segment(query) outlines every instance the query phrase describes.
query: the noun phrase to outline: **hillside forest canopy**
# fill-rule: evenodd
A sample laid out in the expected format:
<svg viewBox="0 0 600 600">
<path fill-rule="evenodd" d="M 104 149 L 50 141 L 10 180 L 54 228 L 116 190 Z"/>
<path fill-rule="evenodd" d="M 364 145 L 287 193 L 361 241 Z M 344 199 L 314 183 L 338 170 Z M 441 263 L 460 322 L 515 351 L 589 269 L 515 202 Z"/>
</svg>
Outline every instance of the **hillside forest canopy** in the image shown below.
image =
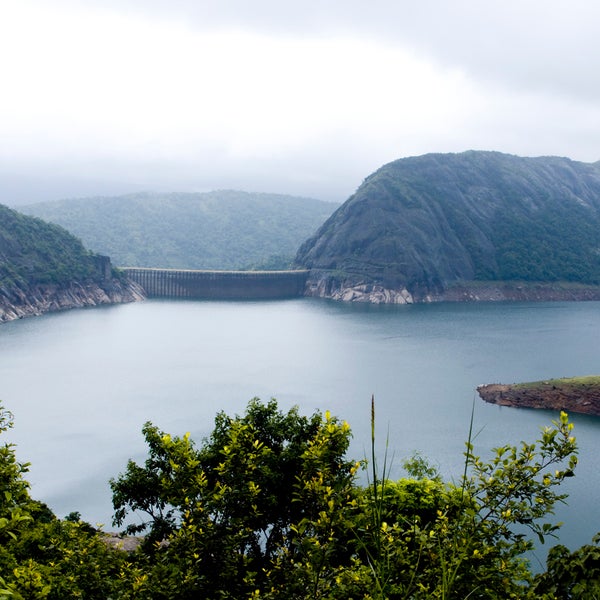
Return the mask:
<svg viewBox="0 0 600 600">
<path fill-rule="evenodd" d="M 174 599 L 208 598 L 322 599 L 529 598 L 597 598 L 600 591 L 600 538 L 572 553 L 560 544 L 549 551 L 546 571 L 534 574 L 525 556 L 535 543 L 551 539 L 559 527 L 551 518 L 556 503 L 566 500 L 559 484 L 574 474 L 578 447 L 566 413 L 542 429 L 538 441 L 494 449 L 486 460 L 475 454 L 470 438 L 466 443 L 463 474 L 454 481 L 444 481 L 434 467 L 420 454 L 404 459 L 405 478 L 389 480 L 387 458 L 379 464 L 375 455 L 375 404 L 371 404 L 372 439 L 370 459 L 350 460 L 346 455 L 351 435 L 350 425 L 327 412 L 303 416 L 296 407 L 282 412 L 274 399 L 265 403 L 252 399 L 243 415 L 217 414 L 211 435 L 197 446 L 188 434 L 172 436 L 148 421 L 143 427 L 148 456 L 142 464 L 129 460 L 122 473 L 111 479 L 115 525 L 136 536 L 137 549 L 127 551 L 108 543 L 107 534 L 80 520 L 78 512 L 59 520 L 44 504 L 31 498 L 26 477 L 28 465 L 17 460 L 15 446 L 5 442 L 0 451 L 0 598 Z M 0 410 L 0 435 L 14 424 L 9 410 Z"/>
<path fill-rule="evenodd" d="M 112 197 L 96 197 L 44 202 L 21 207 L 24 212 L 61 225 L 83 240 L 85 246 L 110 257 L 115 265 L 158 268 L 238 270 L 255 269 L 288 269 L 300 244 L 315 231 L 336 208 L 336 204 L 313 199 L 274 194 L 220 190 L 201 193 L 143 193 Z"/>
<path fill-rule="evenodd" d="M 65 284 L 75 280 L 82 281 L 100 278 L 98 256 L 85 248 L 81 241 L 59 226 L 46 222 L 41 219 L 27 216 L 0 204 L 0 288 L 18 287 L 24 289 L 31 285 L 46 284 Z"/>
</svg>

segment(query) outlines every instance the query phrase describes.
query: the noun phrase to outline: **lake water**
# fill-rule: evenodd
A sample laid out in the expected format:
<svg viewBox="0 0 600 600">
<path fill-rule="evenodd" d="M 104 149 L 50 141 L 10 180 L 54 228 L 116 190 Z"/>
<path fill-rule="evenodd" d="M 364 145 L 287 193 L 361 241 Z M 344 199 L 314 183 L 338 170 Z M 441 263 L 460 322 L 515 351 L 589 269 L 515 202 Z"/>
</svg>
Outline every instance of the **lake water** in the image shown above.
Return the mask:
<svg viewBox="0 0 600 600">
<path fill-rule="evenodd" d="M 473 402 L 475 407 L 476 450 L 485 457 L 493 446 L 538 438 L 539 428 L 558 415 L 548 411 L 521 410 L 487 405 L 476 396 L 475 387 L 482 383 L 523 381 L 600 373 L 600 303 L 548 303 L 446 304 L 407 306 L 378 306 L 345 304 L 313 299 L 253 302 L 148 301 L 135 304 L 71 311 L 8 323 L 0 327 L 0 400 L 15 416 L 15 427 L 8 438 L 18 444 L 18 459 L 31 462 L 32 495 L 48 503 L 60 517 L 77 509 L 87 521 L 111 527 L 112 511 L 108 479 L 121 473 L 130 457 L 143 462 L 146 453 L 140 428 L 148 419 L 170 434 L 190 433 L 198 441 L 210 433 L 216 412 L 241 413 L 251 397 L 277 398 L 282 408 L 298 405 L 303 413 L 328 410 L 349 422 L 354 433 L 351 457 L 362 458 L 368 453 L 370 434 L 370 397 L 375 394 L 380 455 L 389 436 L 388 455 L 394 458 L 392 476 L 401 477 L 400 461 L 417 450 L 428 457 L 448 477 L 460 477 Z M 566 524 L 560 541 L 572 547 L 588 542 L 600 528 L 600 471 L 596 463 L 600 450 L 600 418 L 572 415 L 581 451 L 577 476 L 568 482 L 569 502 L 557 515 Z"/>
</svg>

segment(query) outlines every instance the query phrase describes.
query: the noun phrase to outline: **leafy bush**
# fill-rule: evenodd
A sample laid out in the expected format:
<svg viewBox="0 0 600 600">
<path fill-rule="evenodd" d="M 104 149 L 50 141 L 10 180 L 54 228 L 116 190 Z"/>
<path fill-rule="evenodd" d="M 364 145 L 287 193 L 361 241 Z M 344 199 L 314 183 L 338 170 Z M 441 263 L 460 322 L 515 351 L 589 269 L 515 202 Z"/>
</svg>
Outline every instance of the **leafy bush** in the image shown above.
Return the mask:
<svg viewBox="0 0 600 600">
<path fill-rule="evenodd" d="M 29 498 L 25 465 L 17 462 L 12 444 L 0 449 L 0 598 L 51 598 L 176 599 L 199 598 L 324 599 L 535 598 L 558 599 L 596 597 L 600 584 L 598 539 L 572 554 L 559 545 L 549 553 L 548 570 L 534 578 L 524 556 L 533 543 L 523 532 L 525 527 L 542 540 L 555 533 L 557 526 L 548 520 L 556 503 L 565 499 L 556 489 L 575 469 L 577 448 L 566 413 L 543 430 L 537 443 L 498 447 L 487 462 L 474 454 L 472 445 L 467 443 L 464 474 L 458 483 L 445 483 L 421 456 L 406 461 L 408 477 L 392 482 L 374 468 L 372 480 L 364 486 L 357 477 L 362 464 L 345 458 L 351 433 L 348 425 L 327 413 L 301 417 L 297 409 L 281 412 L 274 400 L 264 404 L 253 398 L 243 416 L 218 413 L 212 434 L 198 448 L 188 435 L 170 436 L 148 422 L 143 429 L 149 450 L 143 466 L 130 461 L 124 473 L 111 481 L 116 524 L 123 525 L 133 513 L 146 515 L 141 524 L 125 527 L 131 533 L 145 533 L 145 541 L 131 554 L 109 548 L 101 533 L 80 521 L 77 512 L 60 521 L 47 508 Z M 13 424 L 9 413 L 0 410 L 0 434 Z"/>
<path fill-rule="evenodd" d="M 111 550 L 96 531 L 84 523 L 57 519 L 46 506 L 31 499 L 28 492 L 29 485 L 23 476 L 28 471 L 28 464 L 16 461 L 14 444 L 4 444 L 0 450 L 0 597 L 16 600 L 42 599 L 53 600 L 68 598 L 105 599 L 111 596 L 118 581 L 117 577 L 124 560 L 123 553 Z M 13 423 L 11 414 L 0 406 L 0 433 L 4 433 Z"/>
<path fill-rule="evenodd" d="M 344 459 L 350 434 L 349 427 L 327 414 L 301 418 L 295 409 L 286 414 L 279 412 L 274 400 L 264 406 L 255 398 L 242 418 L 218 414 L 212 436 L 197 450 L 187 436 L 174 439 L 148 423 L 143 430 L 151 451 L 144 468 L 130 462 L 125 473 L 112 482 L 117 525 L 133 510 L 143 509 L 149 516 L 150 540 L 155 544 L 144 551 L 149 597 L 169 597 L 175 585 L 183 597 L 248 597 L 254 593 L 260 598 L 433 598 L 454 597 L 493 598 L 524 597 L 533 579 L 523 556 L 533 545 L 521 532 L 526 526 L 542 540 L 557 529 L 544 520 L 564 497 L 554 490 L 572 471 L 576 462 L 576 447 L 566 415 L 544 431 L 538 443 L 498 448 L 488 463 L 473 454 L 472 445 L 467 445 L 465 475 L 459 485 L 444 484 L 438 476 L 404 479 L 393 483 L 377 476 L 367 488 L 358 485 L 356 477 L 360 465 Z M 431 474 L 425 465 L 413 462 L 415 472 Z M 157 544 L 166 535 L 169 544 Z"/>
</svg>

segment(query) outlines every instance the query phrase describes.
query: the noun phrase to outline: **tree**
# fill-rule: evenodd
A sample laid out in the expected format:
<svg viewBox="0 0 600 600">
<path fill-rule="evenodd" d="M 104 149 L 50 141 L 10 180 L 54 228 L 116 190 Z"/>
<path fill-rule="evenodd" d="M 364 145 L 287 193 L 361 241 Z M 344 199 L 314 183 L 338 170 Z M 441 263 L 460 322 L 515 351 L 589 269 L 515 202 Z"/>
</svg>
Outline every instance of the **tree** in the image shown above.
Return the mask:
<svg viewBox="0 0 600 600">
<path fill-rule="evenodd" d="M 223 411 L 217 415 L 211 435 L 198 450 L 187 434 L 182 437 L 170 437 L 148 422 L 143 429 L 150 455 L 143 468 L 130 460 L 124 473 L 111 481 L 116 524 L 121 525 L 132 512 L 143 511 L 149 518 L 139 525 L 128 526 L 129 531 L 150 531 L 146 551 L 152 558 L 152 597 L 172 597 L 173 585 L 177 585 L 181 598 L 224 595 L 239 598 L 270 585 L 284 572 L 274 565 L 290 564 L 304 551 L 297 537 L 308 537 L 308 524 L 314 525 L 319 516 L 333 511 L 334 503 L 315 491 L 315 486 L 330 489 L 331 495 L 350 494 L 357 465 L 344 458 L 350 438 L 350 426 L 327 414 L 316 413 L 309 417 L 300 416 L 296 407 L 285 413 L 278 410 L 276 400 L 265 404 L 253 398 L 244 416 L 228 417 Z"/>
<path fill-rule="evenodd" d="M 132 555 L 110 548 L 101 534 L 73 513 L 64 520 L 57 519 L 45 505 L 30 498 L 26 479 L 27 465 L 17 461 L 12 443 L 0 447 L 0 599 L 120 599 L 255 598 L 279 600 L 362 598 L 366 600 L 451 598 L 568 600 L 597 598 L 600 588 L 600 538 L 572 553 L 560 545 L 549 551 L 547 571 L 533 578 L 523 554 L 533 546 L 526 529 L 543 541 L 558 529 L 547 517 L 564 497 L 555 488 L 572 474 L 576 464 L 576 445 L 566 413 L 544 430 L 537 443 L 499 447 L 487 462 L 475 455 L 472 443 L 467 443 L 464 474 L 458 483 L 445 483 L 436 471 L 419 455 L 405 462 L 408 477 L 390 482 L 384 469 L 378 474 L 373 456 L 373 480 L 362 486 L 356 477 L 360 464 L 346 459 L 350 427 L 327 413 L 302 417 L 296 408 L 282 413 L 273 399 L 265 405 L 255 398 L 241 417 L 218 413 L 212 435 L 197 449 L 189 436 L 172 437 L 148 423 L 144 427 L 150 455 L 142 467 L 130 461 L 124 474 L 112 481 L 115 521 L 122 524 L 134 512 L 144 511 L 148 519 L 128 531 L 148 533 L 147 541 Z M 12 426 L 12 415 L 0 407 L 0 435 Z"/>
<path fill-rule="evenodd" d="M 151 452 L 143 467 L 130 462 L 125 473 L 112 482 L 117 524 L 123 523 L 132 511 L 143 510 L 150 518 L 140 525 L 130 526 L 130 531 L 149 530 L 149 541 L 134 564 L 146 577 L 144 590 L 148 598 L 259 597 L 263 599 L 338 598 L 523 598 L 531 593 L 533 579 L 524 556 L 533 543 L 523 532 L 527 528 L 542 541 L 558 528 L 545 520 L 564 497 L 555 490 L 564 478 L 572 475 L 576 462 L 576 446 L 566 414 L 544 430 L 538 443 L 499 447 L 488 462 L 475 455 L 470 441 L 465 454 L 465 472 L 458 484 L 447 483 L 420 457 L 408 462 L 408 477 L 394 482 L 377 473 L 366 487 L 358 484 L 356 476 L 360 464 L 345 459 L 350 433 L 349 426 L 325 413 L 302 418 L 296 409 L 280 413 L 274 400 L 264 405 L 254 398 L 243 417 L 218 414 L 212 434 L 198 450 L 188 436 L 171 437 L 148 423 L 143 429 Z"/>
<path fill-rule="evenodd" d="M 124 554 L 111 550 L 102 539 L 100 534 L 88 525 L 76 519 L 62 521 L 56 518 L 47 506 L 32 499 L 29 494 L 29 483 L 23 478 L 28 469 L 28 464 L 17 462 L 14 444 L 4 444 L 0 449 L 0 598 L 16 600 L 56 600 L 67 598 L 105 599 L 114 593 L 119 582 L 117 576 L 124 561 Z M 12 414 L 0 406 L 0 435 L 13 426 Z"/>
<path fill-rule="evenodd" d="M 363 593 L 375 598 L 525 598 L 531 591 L 532 576 L 524 554 L 534 546 L 531 537 L 524 534 L 527 529 L 542 542 L 556 531 L 559 526 L 546 521 L 557 503 L 566 498 L 555 490 L 565 478 L 572 476 L 577 462 L 575 438 L 566 414 L 561 412 L 560 419 L 542 430 L 541 438 L 533 445 L 523 442 L 518 446 L 505 446 L 495 449 L 491 460 L 484 461 L 474 453 L 472 444 L 468 441 L 465 456 L 465 472 L 459 484 L 445 484 L 421 462 L 412 463 L 410 474 L 422 476 L 393 482 L 374 479 L 371 490 L 367 490 L 358 514 L 364 521 L 358 549 L 362 564 L 368 564 L 371 570 L 362 587 Z"/>
<path fill-rule="evenodd" d="M 558 545 L 550 549 L 547 560 L 547 571 L 536 576 L 532 589 L 533 593 L 540 598 L 551 598 L 563 600 L 594 600 L 600 597 L 600 534 L 596 534 L 592 540 L 592 544 L 587 544 L 571 553 L 564 545 Z"/>
</svg>

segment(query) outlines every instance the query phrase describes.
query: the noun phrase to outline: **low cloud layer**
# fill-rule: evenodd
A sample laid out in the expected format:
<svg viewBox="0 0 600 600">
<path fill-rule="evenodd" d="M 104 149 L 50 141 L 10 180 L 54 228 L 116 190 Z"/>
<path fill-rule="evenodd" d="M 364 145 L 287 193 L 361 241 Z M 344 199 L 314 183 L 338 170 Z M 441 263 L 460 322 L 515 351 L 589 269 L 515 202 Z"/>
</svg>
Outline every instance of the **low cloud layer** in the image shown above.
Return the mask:
<svg viewBox="0 0 600 600">
<path fill-rule="evenodd" d="M 201 190 L 228 188 L 287 193 L 343 201 L 372 170 L 396 158 L 423 153 L 487 149 L 525 155 L 556 154 L 584 161 L 600 160 L 600 84 L 596 76 L 600 60 L 596 31 L 600 8 L 589 2 L 458 2 L 336 1 L 275 2 L 130 0 L 82 2 L 22 0 L 3 7 L 0 22 L 0 70 L 4 88 L 0 100 L 0 203 L 22 202 L 69 196 L 126 192 L 140 189 Z"/>
</svg>

